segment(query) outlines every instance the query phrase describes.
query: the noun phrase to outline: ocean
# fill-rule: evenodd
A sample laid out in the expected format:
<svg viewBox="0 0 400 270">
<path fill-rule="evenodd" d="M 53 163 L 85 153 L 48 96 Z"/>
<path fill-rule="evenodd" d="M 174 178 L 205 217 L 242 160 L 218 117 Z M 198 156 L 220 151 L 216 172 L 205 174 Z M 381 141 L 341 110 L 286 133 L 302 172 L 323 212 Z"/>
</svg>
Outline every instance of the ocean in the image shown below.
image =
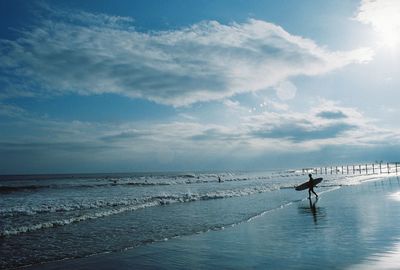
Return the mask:
<svg viewBox="0 0 400 270">
<path fill-rule="evenodd" d="M 0 176 L 0 268 L 11 268 L 30 265 L 36 265 L 52 261 L 86 257 L 93 255 L 128 250 L 152 243 L 185 236 L 221 230 L 247 222 L 264 214 L 297 202 L 308 196 L 307 191 L 295 191 L 293 187 L 307 181 L 308 176 L 300 170 L 274 170 L 263 172 L 173 173 L 92 174 Z M 341 186 L 355 185 L 376 177 L 376 175 L 329 174 L 313 176 L 323 177 L 324 181 L 316 188 L 317 193 L 329 192 Z"/>
</svg>

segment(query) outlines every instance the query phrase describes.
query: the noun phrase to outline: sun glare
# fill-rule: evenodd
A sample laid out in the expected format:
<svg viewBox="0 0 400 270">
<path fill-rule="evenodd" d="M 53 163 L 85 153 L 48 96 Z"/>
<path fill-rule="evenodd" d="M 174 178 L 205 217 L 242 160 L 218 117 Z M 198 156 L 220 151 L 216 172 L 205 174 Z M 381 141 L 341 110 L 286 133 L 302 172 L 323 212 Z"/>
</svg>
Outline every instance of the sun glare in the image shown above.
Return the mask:
<svg viewBox="0 0 400 270">
<path fill-rule="evenodd" d="M 368 0 L 364 0 L 362 4 L 356 17 L 356 19 L 363 23 L 370 24 L 377 33 L 377 43 L 383 46 L 396 47 L 400 42 L 400 1 L 394 0 L 378 0 L 374 1 Z"/>
<path fill-rule="evenodd" d="M 377 32 L 378 32 L 380 40 L 380 43 L 387 46 L 394 47 L 399 43 L 400 39 L 400 16 L 396 18 L 392 18 L 391 14 L 389 13 L 388 12 L 387 16 L 382 15 L 382 17 L 374 18 L 374 27 Z"/>
<path fill-rule="evenodd" d="M 392 199 L 398 201 L 400 201 L 400 192 L 397 192 L 390 195 L 391 200 Z"/>
</svg>

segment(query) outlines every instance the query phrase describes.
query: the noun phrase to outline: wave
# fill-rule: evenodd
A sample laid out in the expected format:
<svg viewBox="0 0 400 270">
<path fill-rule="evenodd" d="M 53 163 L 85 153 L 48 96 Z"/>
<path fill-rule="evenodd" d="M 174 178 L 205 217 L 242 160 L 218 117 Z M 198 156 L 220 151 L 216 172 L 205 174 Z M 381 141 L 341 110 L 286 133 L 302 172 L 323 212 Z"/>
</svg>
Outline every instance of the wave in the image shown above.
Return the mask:
<svg viewBox="0 0 400 270">
<path fill-rule="evenodd" d="M 66 225 L 77 222 L 104 217 L 117 214 L 128 211 L 133 211 L 144 208 L 171 204 L 197 201 L 229 198 L 253 195 L 253 194 L 262 193 L 284 188 L 293 188 L 293 186 L 267 185 L 256 186 L 237 189 L 218 190 L 210 192 L 200 193 L 193 193 L 189 192 L 185 193 L 169 194 L 164 193 L 153 196 L 139 198 L 104 199 L 88 201 L 60 202 L 53 202 L 44 205 L 13 207 L 0 209 L 0 216 L 6 217 L 12 216 L 18 217 L 22 215 L 38 215 L 44 213 L 53 213 L 58 212 L 71 213 L 78 216 L 63 219 L 59 219 L 26 226 L 8 228 L 4 228 L 0 233 L 0 237 L 8 236 L 26 232 L 35 231 L 40 229 Z M 332 188 L 347 185 L 358 184 L 365 181 L 377 180 L 382 177 L 370 176 L 365 176 L 355 177 L 357 181 L 351 181 L 347 183 L 340 181 L 335 183 L 328 180 L 325 184 L 319 187 Z M 81 213 L 78 211 L 85 211 L 90 213 Z"/>
<path fill-rule="evenodd" d="M 297 200 L 287 202 L 284 202 L 280 205 L 245 216 L 236 221 L 220 224 L 207 225 L 202 228 L 197 228 L 193 230 L 189 230 L 172 235 L 163 235 L 150 238 L 142 239 L 139 243 L 135 243 L 125 247 L 113 248 L 107 250 L 95 252 L 88 254 L 82 254 L 68 255 L 62 258 L 56 259 L 50 259 L 45 262 L 58 261 L 69 259 L 82 258 L 89 257 L 94 255 L 107 254 L 111 252 L 125 251 L 130 250 L 141 245 L 150 244 L 156 242 L 162 242 L 190 235 L 206 233 L 212 231 L 219 231 L 224 230 L 229 227 L 234 227 L 244 223 L 249 222 L 266 214 L 286 207 L 297 201 Z M 0 234 L 0 237 L 10 236 L 33 231 L 65 225 L 75 222 L 73 219 L 67 219 L 63 220 L 59 220 L 51 222 L 46 222 L 39 224 L 11 229 L 3 234 Z M 86 216 L 86 219 L 92 219 L 98 217 L 92 216 Z M 38 265 L 37 263 L 29 264 L 30 265 Z M 21 267 L 29 266 L 27 264 Z"/>
<path fill-rule="evenodd" d="M 33 206 L 13 207 L 0 209 L 0 216 L 7 217 L 7 216 L 28 215 L 33 215 L 43 213 L 65 212 L 74 211 L 95 209 L 104 208 L 111 208 L 135 205 L 142 203 L 146 203 L 155 200 L 159 200 L 161 205 L 166 204 L 173 201 L 182 202 L 220 198 L 239 196 L 252 194 L 258 190 L 262 192 L 266 190 L 279 189 L 293 189 L 297 184 L 293 184 L 277 183 L 277 185 L 263 185 L 256 187 L 249 187 L 241 190 L 237 189 L 229 190 L 223 190 L 211 192 L 202 195 L 200 194 L 191 194 L 165 195 L 152 197 L 136 198 L 108 199 L 105 198 L 96 200 L 75 202 L 71 204 L 57 201 L 53 201 L 39 206 Z M 318 187 L 325 188 L 340 186 L 345 186 L 359 184 L 365 181 L 378 179 L 376 175 L 370 175 L 368 176 L 349 176 L 333 180 L 328 179 L 323 181 Z M 245 181 L 249 178 L 233 178 L 228 181 Z M 134 183 L 130 182 L 123 185 L 141 185 L 141 183 Z M 38 187 L 32 186 L 22 187 L 35 189 Z M 156 185 L 156 183 L 149 183 L 149 185 Z M 353 178 L 352 181 L 345 181 L 351 178 Z M 86 187 L 92 187 L 87 185 L 80 185 Z"/>
<path fill-rule="evenodd" d="M 101 199 L 90 201 L 82 201 L 69 204 L 63 202 L 51 201 L 47 204 L 42 204 L 38 206 L 23 206 L 6 208 L 0 209 L 0 216 L 6 217 L 9 216 L 34 215 L 44 213 L 66 212 L 75 211 L 108 208 L 122 207 L 135 205 L 157 201 L 159 205 L 164 205 L 176 202 L 188 202 L 201 200 L 218 199 L 242 196 L 251 195 L 256 193 L 260 193 L 277 189 L 270 186 L 259 186 L 257 187 L 250 187 L 242 189 L 223 190 L 204 193 L 196 193 L 162 194 L 154 196 L 144 197 L 140 199 L 136 198 L 124 198 L 116 200 L 114 199 Z"/>
<path fill-rule="evenodd" d="M 135 182 L 121 183 L 113 182 L 111 183 L 89 184 L 70 184 L 38 185 L 15 186 L 0 186 L 0 193 L 8 193 L 26 191 L 34 191 L 42 189 L 56 189 L 77 188 L 96 188 L 101 187 L 124 186 L 145 186 L 166 185 L 170 185 L 173 183 L 163 182 L 154 183 L 150 182 Z"/>
<path fill-rule="evenodd" d="M 107 198 L 88 201 L 75 202 L 72 204 L 65 203 L 62 201 L 53 201 L 47 204 L 43 204 L 39 206 L 28 206 L 4 208 L 0 209 L 0 216 L 33 215 L 43 213 L 65 212 L 94 209 L 120 207 L 134 205 L 141 203 L 151 202 L 153 200 L 160 200 L 160 204 L 166 204 L 170 201 L 174 201 L 181 202 L 220 198 L 224 198 L 247 195 L 257 192 L 263 192 L 275 189 L 293 189 L 297 184 L 281 183 L 277 183 L 274 185 L 270 184 L 266 184 L 254 187 L 248 187 L 243 189 L 223 190 L 216 191 L 203 194 L 195 194 L 189 193 L 185 194 L 165 195 L 150 197 L 136 198 L 108 199 Z M 326 188 L 339 186 L 345 186 L 359 184 L 365 181 L 374 180 L 381 178 L 376 175 L 362 176 L 349 176 L 337 179 L 328 179 L 323 181 L 318 187 Z M 144 183 L 129 182 L 121 185 L 135 186 L 139 186 Z M 246 181 L 250 178 L 232 178 L 227 181 Z M 37 189 L 37 186 L 21 186 L 20 189 Z M 91 185 L 80 185 L 80 187 L 94 187 Z M 149 185 L 158 185 L 161 183 L 146 183 Z M 3 186 L 4 190 L 8 190 L 11 188 Z M 99 186 L 110 185 L 108 184 L 100 184 Z M 259 177 L 256 179 L 261 179 L 266 177 Z M 350 181 L 347 181 L 351 178 L 354 178 Z"/>
<path fill-rule="evenodd" d="M 51 186 L 49 185 L 28 185 L 24 186 L 0 186 L 0 193 L 8 193 L 22 191 L 29 191 L 46 188 L 51 188 Z"/>
<path fill-rule="evenodd" d="M 110 210 L 89 214 L 81 215 L 76 217 L 72 217 L 67 219 L 56 220 L 35 224 L 13 228 L 7 229 L 0 231 L 0 237 L 15 235 L 22 233 L 30 232 L 42 229 L 55 227 L 67 225 L 72 223 L 104 217 L 121 213 L 127 211 L 131 211 L 140 209 L 152 206 L 157 204 L 157 201 L 152 203 L 144 204 L 140 205 L 125 207 L 117 209 Z"/>
<path fill-rule="evenodd" d="M 32 185 L 18 186 L 14 185 L 10 186 L 0 186 L 0 193 L 6 194 L 8 193 L 30 191 L 35 191 L 43 189 L 65 189 L 69 188 L 73 189 L 80 188 L 95 188 L 104 187 L 127 186 L 139 187 L 154 186 L 179 185 L 180 184 L 196 184 L 218 182 L 218 177 L 212 178 L 197 178 L 193 176 L 185 175 L 181 178 L 187 177 L 187 179 L 179 179 L 175 178 L 175 180 L 168 179 L 164 179 L 160 181 L 141 181 L 143 180 L 135 181 L 128 181 L 121 179 L 108 180 L 109 182 L 104 183 L 82 184 L 63 184 L 41 185 Z M 260 177 L 252 178 L 246 177 L 238 178 L 231 178 L 223 179 L 223 182 L 230 182 L 241 181 L 270 179 L 270 177 Z"/>
<path fill-rule="evenodd" d="M 57 206 L 53 208 L 36 209 L 32 208 L 28 209 L 20 208 L 2 209 L 0 213 L 2 215 L 27 214 L 32 215 L 47 212 L 70 211 L 97 208 L 102 210 L 94 213 L 88 213 L 66 219 L 54 220 L 26 226 L 7 228 L 0 232 L 0 237 L 15 235 L 22 233 L 30 232 L 42 229 L 67 225 L 73 223 L 114 215 L 129 211 L 133 211 L 149 207 L 168 205 L 168 204 L 190 202 L 204 200 L 210 200 L 237 197 L 246 196 L 259 193 L 267 192 L 273 190 L 271 187 L 262 186 L 260 187 L 255 187 L 238 190 L 230 190 L 210 192 L 202 194 L 193 193 L 177 194 L 166 194 L 145 198 L 140 201 L 135 199 L 131 200 L 122 200 L 117 202 L 97 201 L 87 204 L 83 203 L 83 204 Z M 101 209 L 108 206 L 117 207 L 112 209 Z"/>
</svg>

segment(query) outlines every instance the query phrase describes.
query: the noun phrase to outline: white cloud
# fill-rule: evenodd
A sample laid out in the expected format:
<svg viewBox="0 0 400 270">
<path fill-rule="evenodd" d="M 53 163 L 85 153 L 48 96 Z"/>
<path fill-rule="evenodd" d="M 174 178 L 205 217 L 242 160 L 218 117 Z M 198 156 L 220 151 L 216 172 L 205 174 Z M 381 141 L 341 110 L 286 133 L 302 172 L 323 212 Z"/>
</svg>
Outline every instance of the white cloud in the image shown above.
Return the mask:
<svg viewBox="0 0 400 270">
<path fill-rule="evenodd" d="M 246 113 L 242 115 L 235 110 L 226 110 L 226 113 L 238 121 L 219 123 L 210 121 L 206 123 L 191 117 L 180 117 L 178 121 L 171 121 L 162 123 L 124 122 L 101 123 L 76 121 L 58 121 L 32 114 L 14 106 L 4 106 L 6 121 L 0 121 L 0 150 L 3 166 L 0 171 L 6 172 L 19 171 L 20 164 L 38 170 L 51 167 L 64 169 L 70 163 L 77 168 L 91 163 L 96 170 L 109 168 L 127 170 L 147 168 L 156 169 L 163 165 L 168 169 L 176 168 L 185 169 L 195 168 L 201 164 L 207 164 L 209 170 L 218 164 L 226 164 L 234 160 L 250 162 L 264 160 L 260 157 L 271 156 L 272 160 L 277 154 L 282 157 L 320 151 L 327 147 L 334 149 L 370 149 L 374 147 L 398 148 L 400 144 L 400 131 L 380 128 L 372 119 L 368 119 L 356 109 L 345 107 L 330 101 L 318 101 L 319 105 L 311 106 L 308 112 L 300 112 L 289 110 L 255 112 L 251 114 Z M 335 160 L 335 156 L 324 158 Z M 215 113 L 219 115 L 221 111 Z"/>
<path fill-rule="evenodd" d="M 265 107 L 270 110 L 281 111 L 287 111 L 289 108 L 288 104 L 271 100 L 266 100 L 268 101 L 264 101 L 264 107 Z"/>
<path fill-rule="evenodd" d="M 74 92 L 85 95 L 104 93 L 114 93 L 134 98 L 142 98 L 169 105 L 182 106 L 196 102 L 223 99 L 239 93 L 256 91 L 273 86 L 294 76 L 303 75 L 311 76 L 325 73 L 352 63 L 362 63 L 370 60 L 373 54 L 367 49 L 358 49 L 350 51 L 331 51 L 318 45 L 311 40 L 290 34 L 277 25 L 263 21 L 252 19 L 244 23 L 235 23 L 224 25 L 214 21 L 206 21 L 176 30 L 143 32 L 135 31 L 130 18 L 80 12 L 66 12 L 58 10 L 48 9 L 47 17 L 41 17 L 39 23 L 28 30 L 22 31 L 19 39 L 12 41 L 0 40 L 0 74 L 0 78 L 7 87 L 8 95 L 25 95 L 30 92 L 37 95 L 53 95 Z"/>
<path fill-rule="evenodd" d="M 365 24 L 371 25 L 380 35 L 380 43 L 384 45 L 394 46 L 400 42 L 400 2 L 397 0 L 362 0 L 359 8 L 356 15 L 355 14 L 355 19 Z"/>
<path fill-rule="evenodd" d="M 74 121 L 55 121 L 43 116 L 34 115 L 16 106 L 1 104 L 0 112 L 10 120 L 1 123 L 3 130 L 15 131 L 20 135 L 11 137 L 0 136 L 0 141 L 9 143 L 38 144 L 87 143 L 105 145 L 109 147 L 141 149 L 145 152 L 146 148 L 156 149 L 162 145 L 169 145 L 185 151 L 196 141 L 195 145 L 204 152 L 207 148 L 202 143 L 212 147 L 221 146 L 221 151 L 224 147 L 257 142 L 258 144 L 261 138 L 265 147 L 270 147 L 278 138 L 281 143 L 286 141 L 293 145 L 310 142 L 317 146 L 342 143 L 348 145 L 385 143 L 390 142 L 396 144 L 400 142 L 400 131 L 383 129 L 377 126 L 375 120 L 366 118 L 361 112 L 354 108 L 344 107 L 334 102 L 325 100 L 319 100 L 318 105 L 310 106 L 310 110 L 302 113 L 290 110 L 264 111 L 253 114 L 239 114 L 243 111 L 241 107 L 238 113 L 229 110 L 225 113 L 238 121 L 221 123 L 216 121 L 205 123 L 193 117 L 180 117 L 181 120 L 162 123 L 145 123 L 137 122 L 105 123 Z M 240 106 L 238 103 L 230 101 L 229 105 Z"/>
<path fill-rule="evenodd" d="M 332 101 L 320 100 L 317 105 L 311 106 L 309 111 L 302 113 L 290 110 L 277 112 L 271 111 L 266 111 L 255 115 L 243 117 L 242 125 L 246 127 L 245 129 L 251 142 L 256 144 L 259 148 L 266 149 L 275 149 L 279 148 L 279 151 L 302 151 L 317 150 L 329 146 L 339 147 L 346 146 L 374 146 L 384 144 L 389 142 L 395 145 L 399 144 L 400 140 L 400 131 L 396 130 L 389 130 L 378 127 L 373 119 L 368 119 L 357 109 L 341 106 Z"/>
<path fill-rule="evenodd" d="M 231 109 L 237 109 L 241 108 L 239 101 L 235 101 L 228 99 L 227 99 L 223 101 L 223 104 L 227 107 Z"/>
</svg>

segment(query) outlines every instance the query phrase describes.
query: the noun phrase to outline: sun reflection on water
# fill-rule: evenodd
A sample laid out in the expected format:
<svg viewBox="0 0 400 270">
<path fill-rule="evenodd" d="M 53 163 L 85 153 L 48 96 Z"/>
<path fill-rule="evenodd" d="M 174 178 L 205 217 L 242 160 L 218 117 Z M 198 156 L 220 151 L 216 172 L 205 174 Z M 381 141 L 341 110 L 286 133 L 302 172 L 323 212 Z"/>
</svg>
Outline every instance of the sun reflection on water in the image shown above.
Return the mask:
<svg viewBox="0 0 400 270">
<path fill-rule="evenodd" d="M 389 198 L 393 200 L 399 201 L 400 203 L 400 191 L 398 192 L 396 192 L 389 195 Z"/>
<path fill-rule="evenodd" d="M 374 254 L 369 257 L 363 262 L 359 264 L 353 265 L 347 268 L 349 270 L 361 270 L 372 269 L 389 270 L 399 269 L 400 263 L 400 238 L 390 251 L 383 253 L 378 253 Z"/>
</svg>

